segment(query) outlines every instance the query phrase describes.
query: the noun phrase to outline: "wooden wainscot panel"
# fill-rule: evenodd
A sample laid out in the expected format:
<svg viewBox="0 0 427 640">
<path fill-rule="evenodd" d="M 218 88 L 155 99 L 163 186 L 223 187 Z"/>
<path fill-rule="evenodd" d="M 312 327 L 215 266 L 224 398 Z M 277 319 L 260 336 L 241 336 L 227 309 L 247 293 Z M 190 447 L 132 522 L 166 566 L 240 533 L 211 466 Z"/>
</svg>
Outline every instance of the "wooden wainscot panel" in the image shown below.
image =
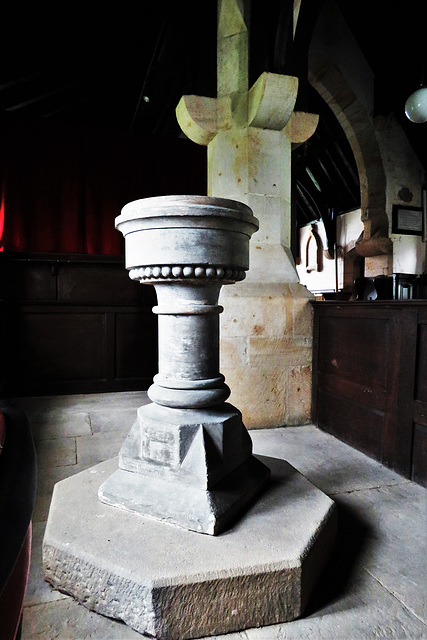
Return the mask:
<svg viewBox="0 0 427 640">
<path fill-rule="evenodd" d="M 158 359 L 157 348 L 157 317 L 149 310 L 143 310 L 137 313 L 117 312 L 115 320 L 115 369 L 114 376 L 116 381 L 133 379 L 138 380 L 144 377 L 146 385 L 150 385 L 153 377 L 157 372 L 157 363 Z"/>
<path fill-rule="evenodd" d="M 318 402 L 319 409 L 317 423 L 319 427 L 362 452 L 380 461 L 382 454 L 382 442 L 384 427 L 384 412 L 374 412 L 368 406 L 359 404 L 351 399 L 328 394 L 319 389 Z"/>
<path fill-rule="evenodd" d="M 13 321 L 13 329 L 9 323 L 9 334 L 11 341 L 9 352 L 9 373 L 8 384 L 31 394 L 35 394 L 48 388 L 54 394 L 68 387 L 79 387 L 80 381 L 101 381 L 107 378 L 105 350 L 106 336 L 105 314 L 96 309 L 91 312 L 86 308 L 74 309 L 59 309 L 53 306 L 48 306 L 43 309 L 31 307 L 16 308 L 9 316 L 9 321 Z"/>
<path fill-rule="evenodd" d="M 421 318 L 418 325 L 418 356 L 416 365 L 415 388 L 415 399 L 420 402 L 427 404 L 427 319 Z"/>
<path fill-rule="evenodd" d="M 318 388 L 332 396 L 336 396 L 351 399 L 359 405 L 368 407 L 373 411 L 384 414 L 387 408 L 387 390 L 381 386 L 370 386 L 341 377 L 318 371 Z"/>
<path fill-rule="evenodd" d="M 157 369 L 156 333 L 157 329 L 156 319 L 152 314 L 137 307 L 44 306 L 26 305 L 9 309 L 5 316 L 5 332 L 9 337 L 4 354 L 2 376 L 2 386 L 7 395 L 35 395 L 100 392 L 143 389 L 148 388 Z"/>
<path fill-rule="evenodd" d="M 415 397 L 413 405 L 413 424 L 414 430 L 412 456 L 412 479 L 426 487 L 427 485 L 427 309 L 420 309 L 419 313 L 418 330 L 418 348 L 415 378 Z"/>
<path fill-rule="evenodd" d="M 318 426 L 407 477 L 422 478 L 425 471 L 427 396 L 427 306 L 424 301 L 396 302 L 376 302 L 338 303 L 314 302 L 314 320 L 312 420 Z"/>
<path fill-rule="evenodd" d="M 157 300 L 153 286 L 142 286 L 129 279 L 122 256 L 95 256 L 46 254 L 32 255 L 0 255 L 1 284 L 0 299 L 3 336 L 7 336 L 2 355 L 0 384 L 2 392 L 12 396 L 102 392 L 147 389 L 157 369 L 157 318 L 151 311 Z"/>
<path fill-rule="evenodd" d="M 413 453 L 412 464 L 412 480 L 426 487 L 427 487 L 427 426 L 414 423 Z"/>
<path fill-rule="evenodd" d="M 394 328 L 392 320 L 387 313 L 382 312 L 371 317 L 358 313 L 355 307 L 342 307 L 335 309 L 329 309 L 332 313 L 319 313 L 318 324 L 317 372 L 316 423 L 322 428 L 375 459 L 382 461 L 384 456 L 384 441 L 387 431 L 387 410 L 393 374 L 388 347 L 392 339 Z"/>
<path fill-rule="evenodd" d="M 387 348 L 390 341 L 390 317 L 375 318 L 369 317 L 351 317 L 347 315 L 344 322 L 343 317 L 323 316 L 319 318 L 321 340 L 319 345 L 318 366 L 319 370 L 360 384 L 369 388 L 386 389 L 388 377 Z"/>
<path fill-rule="evenodd" d="M 59 264 L 57 277 L 58 297 L 59 302 L 79 304 L 126 305 L 144 304 L 144 296 L 149 295 L 145 290 L 153 287 L 143 287 L 131 280 L 123 264 L 95 264 L 89 266 L 84 264 Z"/>
<path fill-rule="evenodd" d="M 4 300 L 25 301 L 31 300 L 39 302 L 54 302 L 56 299 L 56 274 L 54 262 L 46 261 L 33 261 L 24 259 L 16 261 L 7 260 L 7 255 L 2 257 L 0 264 L 0 298 Z"/>
</svg>

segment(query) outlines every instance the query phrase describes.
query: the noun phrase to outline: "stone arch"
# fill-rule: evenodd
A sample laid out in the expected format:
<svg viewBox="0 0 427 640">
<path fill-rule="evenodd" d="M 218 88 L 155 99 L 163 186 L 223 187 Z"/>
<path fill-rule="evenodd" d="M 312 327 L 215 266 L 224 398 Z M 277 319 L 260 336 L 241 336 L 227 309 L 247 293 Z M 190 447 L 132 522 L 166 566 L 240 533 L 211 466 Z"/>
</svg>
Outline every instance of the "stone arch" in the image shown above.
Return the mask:
<svg viewBox="0 0 427 640">
<path fill-rule="evenodd" d="M 364 230 L 363 241 L 388 237 L 388 217 L 386 211 L 386 177 L 381 155 L 372 119 L 362 103 L 356 96 L 338 68 L 332 65 L 317 52 L 309 55 L 309 82 L 329 106 L 341 125 L 352 149 L 359 174 L 361 197 L 362 220 L 364 224 Z M 388 242 L 379 249 L 377 253 L 389 253 Z"/>
</svg>

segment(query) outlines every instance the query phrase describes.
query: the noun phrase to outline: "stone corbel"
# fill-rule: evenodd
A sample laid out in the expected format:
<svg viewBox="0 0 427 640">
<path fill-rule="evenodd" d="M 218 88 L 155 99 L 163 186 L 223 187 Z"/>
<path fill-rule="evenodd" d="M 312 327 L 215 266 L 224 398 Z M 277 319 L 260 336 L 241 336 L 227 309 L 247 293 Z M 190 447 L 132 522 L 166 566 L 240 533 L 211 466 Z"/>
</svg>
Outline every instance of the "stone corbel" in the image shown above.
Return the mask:
<svg viewBox="0 0 427 640">
<path fill-rule="evenodd" d="M 388 222 L 386 214 L 369 215 L 365 211 L 363 215 L 364 225 L 364 231 L 356 242 L 355 249 L 360 256 L 367 257 L 372 257 L 387 254 L 392 254 L 393 246 L 392 240 L 387 236 L 388 228 Z"/>
<path fill-rule="evenodd" d="M 372 257 L 384 254 L 391 254 L 392 250 L 393 244 L 391 239 L 387 237 L 378 237 L 365 240 L 361 240 L 357 242 L 355 247 L 356 251 L 360 256 L 365 257 Z"/>
<path fill-rule="evenodd" d="M 176 108 L 176 114 L 177 120 L 182 130 L 189 139 L 198 144 L 207 146 L 217 133 L 217 102 L 216 98 L 202 97 L 195 95 L 186 95 L 181 98 Z"/>
<path fill-rule="evenodd" d="M 281 131 L 285 127 L 289 120 L 294 108 L 298 90 L 298 78 L 291 76 L 287 76 L 265 72 L 261 75 L 251 88 L 249 92 L 248 119 L 249 125 L 256 128 Z"/>
<path fill-rule="evenodd" d="M 317 127 L 319 120 L 319 116 L 320 115 L 306 112 L 293 112 L 284 130 L 284 132 L 289 138 L 292 144 L 292 150 L 296 148 L 310 138 L 314 133 Z"/>
</svg>

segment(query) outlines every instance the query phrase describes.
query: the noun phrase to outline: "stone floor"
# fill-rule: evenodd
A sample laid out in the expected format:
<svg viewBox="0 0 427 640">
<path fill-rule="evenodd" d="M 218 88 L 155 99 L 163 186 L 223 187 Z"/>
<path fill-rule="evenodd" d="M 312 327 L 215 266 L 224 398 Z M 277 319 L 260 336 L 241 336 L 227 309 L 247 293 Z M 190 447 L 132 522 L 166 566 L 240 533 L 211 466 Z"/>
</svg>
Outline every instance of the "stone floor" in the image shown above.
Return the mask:
<svg viewBox="0 0 427 640">
<path fill-rule="evenodd" d="M 333 557 L 317 586 L 304 617 L 287 623 L 220 636 L 224 640 L 358 640 L 380 638 L 389 640 L 412 639 L 427 639 L 427 548 L 427 491 L 314 427 L 314 425 L 251 431 L 255 454 L 260 448 L 263 454 L 285 459 L 336 502 L 339 516 L 338 537 Z M 41 547 L 53 486 L 58 481 L 116 455 L 133 422 L 136 408 L 147 401 L 144 392 L 15 399 L 15 404 L 25 410 L 32 424 L 38 457 L 38 491 L 33 520 L 33 558 L 23 617 L 22 640 L 137 640 L 144 637 L 123 624 L 91 612 L 67 596 L 51 589 L 43 579 Z"/>
</svg>

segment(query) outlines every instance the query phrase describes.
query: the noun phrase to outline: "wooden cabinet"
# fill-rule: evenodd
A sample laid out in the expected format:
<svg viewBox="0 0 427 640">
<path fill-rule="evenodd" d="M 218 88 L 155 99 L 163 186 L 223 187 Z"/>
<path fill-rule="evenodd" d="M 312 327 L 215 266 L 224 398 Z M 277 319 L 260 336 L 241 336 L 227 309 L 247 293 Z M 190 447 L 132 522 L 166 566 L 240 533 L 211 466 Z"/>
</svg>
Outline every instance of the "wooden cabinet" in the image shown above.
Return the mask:
<svg viewBox="0 0 427 640">
<path fill-rule="evenodd" d="M 312 413 L 313 422 L 326 431 L 405 476 L 421 484 L 427 484 L 427 302 L 421 301 L 366 302 L 314 302 L 313 384 Z"/>
<path fill-rule="evenodd" d="M 2 337 L 1 394 L 12 396 L 103 392 L 147 389 L 157 371 L 157 318 L 150 309 L 157 303 L 153 286 L 142 286 L 130 280 L 122 256 L 44 255 L 19 255 L 0 256 L 0 302 Z"/>
</svg>

